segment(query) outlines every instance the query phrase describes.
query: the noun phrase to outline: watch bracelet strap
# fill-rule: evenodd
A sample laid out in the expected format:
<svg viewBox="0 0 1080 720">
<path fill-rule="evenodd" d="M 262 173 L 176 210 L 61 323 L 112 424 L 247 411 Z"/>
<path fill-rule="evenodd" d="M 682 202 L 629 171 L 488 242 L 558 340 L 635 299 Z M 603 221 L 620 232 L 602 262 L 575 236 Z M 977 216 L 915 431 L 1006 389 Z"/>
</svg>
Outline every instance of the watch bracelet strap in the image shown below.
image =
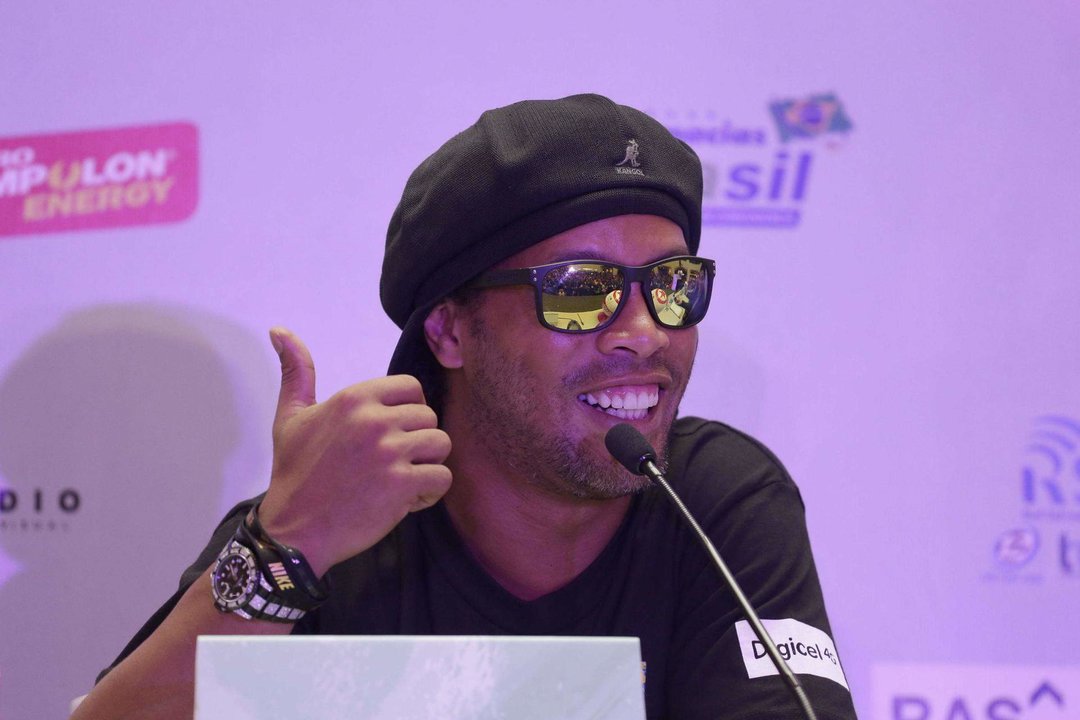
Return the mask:
<svg viewBox="0 0 1080 720">
<path fill-rule="evenodd" d="M 261 569 L 277 583 L 278 587 L 275 593 L 287 599 L 290 605 L 304 609 L 314 609 L 329 597 L 330 588 L 329 579 L 319 580 L 310 565 L 299 550 L 276 541 L 267 534 L 258 517 L 258 505 L 255 505 L 238 527 L 236 537 L 252 550 Z"/>
<path fill-rule="evenodd" d="M 255 593 L 242 607 L 228 610 L 216 603 L 218 611 L 230 612 L 248 620 L 264 620 L 283 623 L 293 623 L 304 617 L 312 608 L 293 607 L 287 604 L 285 598 L 281 597 L 267 579 L 268 575 L 260 566 L 258 577 L 258 581 Z M 237 539 L 233 537 L 223 552 L 227 552 L 233 545 L 244 545 L 255 555 L 255 551 Z M 256 565 L 261 565 L 260 560 L 256 557 Z"/>
</svg>

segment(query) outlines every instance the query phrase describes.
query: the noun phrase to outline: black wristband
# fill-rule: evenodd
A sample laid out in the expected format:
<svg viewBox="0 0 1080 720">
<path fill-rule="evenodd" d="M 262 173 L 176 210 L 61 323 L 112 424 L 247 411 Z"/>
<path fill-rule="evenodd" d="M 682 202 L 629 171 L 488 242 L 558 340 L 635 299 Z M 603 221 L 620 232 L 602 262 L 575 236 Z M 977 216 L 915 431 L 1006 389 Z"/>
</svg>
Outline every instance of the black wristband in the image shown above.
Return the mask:
<svg viewBox="0 0 1080 720">
<path fill-rule="evenodd" d="M 289 606 L 311 611 L 328 599 L 330 588 L 328 580 L 320 580 L 299 550 L 276 541 L 267 534 L 258 518 L 256 505 L 237 529 L 236 540 L 251 548 L 261 571 L 276 584 L 275 594 L 280 596 Z"/>
</svg>

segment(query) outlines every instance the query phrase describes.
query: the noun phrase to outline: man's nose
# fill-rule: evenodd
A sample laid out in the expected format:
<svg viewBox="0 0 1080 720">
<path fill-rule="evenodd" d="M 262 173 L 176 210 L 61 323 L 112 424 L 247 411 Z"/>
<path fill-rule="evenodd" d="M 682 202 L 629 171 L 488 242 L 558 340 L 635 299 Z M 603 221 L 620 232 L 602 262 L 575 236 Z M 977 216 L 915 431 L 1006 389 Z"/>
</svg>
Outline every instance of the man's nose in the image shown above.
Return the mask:
<svg viewBox="0 0 1080 720">
<path fill-rule="evenodd" d="M 633 283 L 627 297 L 623 299 L 624 306 L 612 323 L 599 333 L 598 342 L 599 349 L 606 354 L 629 352 L 642 357 L 647 357 L 668 346 L 670 342 L 668 331 L 657 324 L 650 313 L 640 283 Z"/>
</svg>

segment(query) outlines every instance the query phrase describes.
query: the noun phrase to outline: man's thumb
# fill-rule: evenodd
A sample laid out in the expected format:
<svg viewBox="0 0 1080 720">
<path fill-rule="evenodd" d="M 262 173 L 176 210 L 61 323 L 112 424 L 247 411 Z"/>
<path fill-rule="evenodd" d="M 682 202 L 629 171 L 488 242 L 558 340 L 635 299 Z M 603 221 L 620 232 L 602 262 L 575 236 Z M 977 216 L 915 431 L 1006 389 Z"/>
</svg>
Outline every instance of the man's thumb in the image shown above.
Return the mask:
<svg viewBox="0 0 1080 720">
<path fill-rule="evenodd" d="M 309 351 L 303 342 L 289 330 L 279 327 L 270 330 L 270 339 L 281 360 L 281 385 L 277 413 L 279 418 L 315 404 L 315 367 Z"/>
</svg>

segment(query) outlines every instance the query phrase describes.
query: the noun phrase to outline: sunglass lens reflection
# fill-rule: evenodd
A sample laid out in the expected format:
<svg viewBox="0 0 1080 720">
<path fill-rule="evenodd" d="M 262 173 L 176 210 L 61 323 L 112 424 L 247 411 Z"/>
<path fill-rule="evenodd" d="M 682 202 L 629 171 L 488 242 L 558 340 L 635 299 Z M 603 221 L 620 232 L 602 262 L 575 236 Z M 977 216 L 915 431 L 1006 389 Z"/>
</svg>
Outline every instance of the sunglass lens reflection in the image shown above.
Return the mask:
<svg viewBox="0 0 1080 720">
<path fill-rule="evenodd" d="M 707 297 L 707 275 L 704 271 L 703 263 L 685 259 L 681 259 L 658 265 L 652 271 L 650 285 L 650 300 L 655 316 L 661 324 L 670 327 L 681 327 L 698 322 L 704 310 L 704 304 Z"/>
<path fill-rule="evenodd" d="M 577 263 L 549 270 L 542 279 L 542 312 L 546 324 L 556 329 L 572 331 L 586 331 L 595 329 L 605 323 L 612 315 L 620 302 L 623 279 L 622 272 L 614 267 L 585 263 Z"/>
</svg>

